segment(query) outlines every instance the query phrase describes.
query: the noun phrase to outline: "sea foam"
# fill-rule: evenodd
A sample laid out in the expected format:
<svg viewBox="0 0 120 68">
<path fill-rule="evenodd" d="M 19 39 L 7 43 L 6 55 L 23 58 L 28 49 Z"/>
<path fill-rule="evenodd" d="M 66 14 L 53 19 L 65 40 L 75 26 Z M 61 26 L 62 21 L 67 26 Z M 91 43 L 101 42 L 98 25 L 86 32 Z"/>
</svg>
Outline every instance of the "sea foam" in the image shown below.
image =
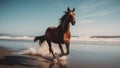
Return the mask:
<svg viewBox="0 0 120 68">
<path fill-rule="evenodd" d="M 73 42 L 77 42 L 75 41 L 80 42 L 84 42 L 82 41 L 87 42 L 120 42 L 120 38 L 98 38 L 96 37 L 92 38 L 89 36 L 85 36 L 81 37 L 71 37 L 71 41 Z M 35 38 L 32 36 L 0 36 L 0 39 L 9 40 L 33 40 Z"/>
</svg>

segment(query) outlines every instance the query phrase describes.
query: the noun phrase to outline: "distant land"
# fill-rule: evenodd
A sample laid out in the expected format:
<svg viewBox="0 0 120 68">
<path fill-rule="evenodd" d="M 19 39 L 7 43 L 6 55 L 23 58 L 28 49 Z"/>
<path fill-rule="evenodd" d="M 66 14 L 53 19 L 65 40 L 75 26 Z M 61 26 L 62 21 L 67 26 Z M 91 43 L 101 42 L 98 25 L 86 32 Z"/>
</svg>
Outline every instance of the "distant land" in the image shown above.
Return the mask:
<svg viewBox="0 0 120 68">
<path fill-rule="evenodd" d="M 14 37 L 18 36 L 21 37 L 26 35 L 15 35 L 4 33 L 0 33 L 0 36 L 9 36 Z M 30 36 L 28 37 L 32 37 L 34 36 Z"/>
<path fill-rule="evenodd" d="M 0 36 L 12 36 L 14 35 L 4 33 L 0 33 Z"/>
<path fill-rule="evenodd" d="M 120 38 L 120 36 L 92 36 L 89 38 Z"/>
</svg>

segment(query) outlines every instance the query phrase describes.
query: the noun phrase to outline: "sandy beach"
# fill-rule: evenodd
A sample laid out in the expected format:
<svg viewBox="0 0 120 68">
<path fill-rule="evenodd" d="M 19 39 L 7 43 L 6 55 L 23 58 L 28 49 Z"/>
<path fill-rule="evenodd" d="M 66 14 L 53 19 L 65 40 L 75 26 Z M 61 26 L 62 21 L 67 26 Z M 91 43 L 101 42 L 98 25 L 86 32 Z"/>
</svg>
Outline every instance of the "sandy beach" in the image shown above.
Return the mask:
<svg viewBox="0 0 120 68">
<path fill-rule="evenodd" d="M 19 41 L 8 41 L 2 40 L 4 41 L 0 41 L 0 68 L 119 68 L 120 66 L 120 48 L 119 43 L 97 43 L 99 42 L 95 43 L 79 43 L 75 44 L 75 43 L 73 44 L 72 42 L 71 46 L 70 55 L 66 56 L 67 57 L 63 60 L 58 62 L 59 63 L 54 63 L 53 64 L 52 59 L 53 58 L 49 57 L 34 55 L 28 55 L 18 54 L 13 54 L 16 53 L 22 52 L 23 54 L 23 51 L 27 50 L 23 44 L 23 43 L 26 44 L 31 43 L 28 41 L 29 42 Z M 33 45 L 32 49 L 34 50 L 30 52 L 32 53 L 32 52 L 36 51 L 36 52 L 38 51 L 34 49 L 34 47 L 39 48 Z"/>
</svg>

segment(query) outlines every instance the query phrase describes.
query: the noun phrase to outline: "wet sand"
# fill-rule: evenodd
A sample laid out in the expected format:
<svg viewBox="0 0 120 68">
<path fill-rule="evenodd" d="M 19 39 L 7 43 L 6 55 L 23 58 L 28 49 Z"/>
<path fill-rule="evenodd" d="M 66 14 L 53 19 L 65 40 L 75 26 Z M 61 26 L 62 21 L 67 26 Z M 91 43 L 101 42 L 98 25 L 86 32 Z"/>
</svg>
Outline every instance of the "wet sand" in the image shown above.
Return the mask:
<svg viewBox="0 0 120 68">
<path fill-rule="evenodd" d="M 43 56 L 29 55 L 18 55 L 14 54 L 13 55 L 14 51 L 12 51 L 4 47 L 0 47 L 0 68 L 57 68 L 55 67 L 60 68 L 66 68 L 66 64 L 65 66 L 63 61 L 60 61 L 64 64 L 59 63 L 61 62 L 55 63 L 53 63 L 51 58 L 41 57 Z"/>
<path fill-rule="evenodd" d="M 98 46 L 96 47 L 94 46 L 94 48 L 91 48 L 90 50 L 89 49 L 87 49 L 88 47 L 92 47 L 92 46 L 84 46 L 83 45 L 79 48 L 80 51 L 78 51 L 73 49 L 73 50 L 72 49 L 70 54 L 68 57 L 65 61 L 61 61 L 57 63 L 53 63 L 51 58 L 43 57 L 42 56 L 36 56 L 36 55 L 17 55 L 17 54 L 13 54 L 15 52 L 11 50 L 9 50 L 8 48 L 0 47 L 0 68 L 120 68 L 120 53 L 119 52 L 117 53 L 117 49 L 115 53 L 109 53 L 109 52 L 106 52 L 106 53 L 102 52 L 104 50 L 103 47 L 102 48 L 100 48 L 101 46 Z M 88 51 L 82 51 L 82 46 L 84 47 L 85 49 L 83 49 L 84 50 L 86 49 L 86 50 L 88 50 Z M 99 48 L 99 50 L 98 49 L 97 50 L 93 50 L 93 49 Z M 88 52 L 91 51 L 91 49 L 95 52 Z M 101 52 L 96 52 L 97 51 L 101 50 Z M 108 46 L 104 47 L 105 48 Z M 118 47 L 117 47 L 119 49 Z"/>
<path fill-rule="evenodd" d="M 29 56 L 19 55 L 14 55 L 13 52 L 15 51 L 12 51 L 4 47 L 0 47 L 0 68 L 36 68 L 36 64 L 35 66 L 34 63 L 35 59 L 33 58 L 27 57 Z"/>
</svg>

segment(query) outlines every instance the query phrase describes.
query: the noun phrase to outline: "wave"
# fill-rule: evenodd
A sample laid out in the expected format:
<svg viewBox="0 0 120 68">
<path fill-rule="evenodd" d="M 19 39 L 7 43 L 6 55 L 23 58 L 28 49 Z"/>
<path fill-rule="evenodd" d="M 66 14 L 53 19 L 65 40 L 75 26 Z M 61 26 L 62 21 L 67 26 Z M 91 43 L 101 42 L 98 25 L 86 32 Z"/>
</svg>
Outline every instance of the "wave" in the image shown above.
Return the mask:
<svg viewBox="0 0 120 68">
<path fill-rule="evenodd" d="M 25 36 L 0 36 L 0 39 L 4 39 L 11 40 L 33 40 L 34 38 L 35 37 Z"/>
<path fill-rule="evenodd" d="M 99 38 L 101 37 L 95 37 L 86 36 L 82 37 L 71 37 L 71 41 L 74 42 L 74 41 L 77 42 L 75 41 L 80 42 L 120 42 L 120 38 L 114 38 L 110 37 L 109 39 L 109 37 L 105 38 L 107 37 L 103 37 Z M 7 40 L 5 39 L 10 40 L 33 40 L 35 38 L 31 36 L 0 36 L 0 40 L 1 39 Z"/>
<path fill-rule="evenodd" d="M 86 37 L 75 37 L 71 38 L 71 41 L 77 41 L 80 42 L 78 41 L 87 42 L 120 42 L 120 38 L 92 38 L 88 36 L 84 36 Z"/>
</svg>

